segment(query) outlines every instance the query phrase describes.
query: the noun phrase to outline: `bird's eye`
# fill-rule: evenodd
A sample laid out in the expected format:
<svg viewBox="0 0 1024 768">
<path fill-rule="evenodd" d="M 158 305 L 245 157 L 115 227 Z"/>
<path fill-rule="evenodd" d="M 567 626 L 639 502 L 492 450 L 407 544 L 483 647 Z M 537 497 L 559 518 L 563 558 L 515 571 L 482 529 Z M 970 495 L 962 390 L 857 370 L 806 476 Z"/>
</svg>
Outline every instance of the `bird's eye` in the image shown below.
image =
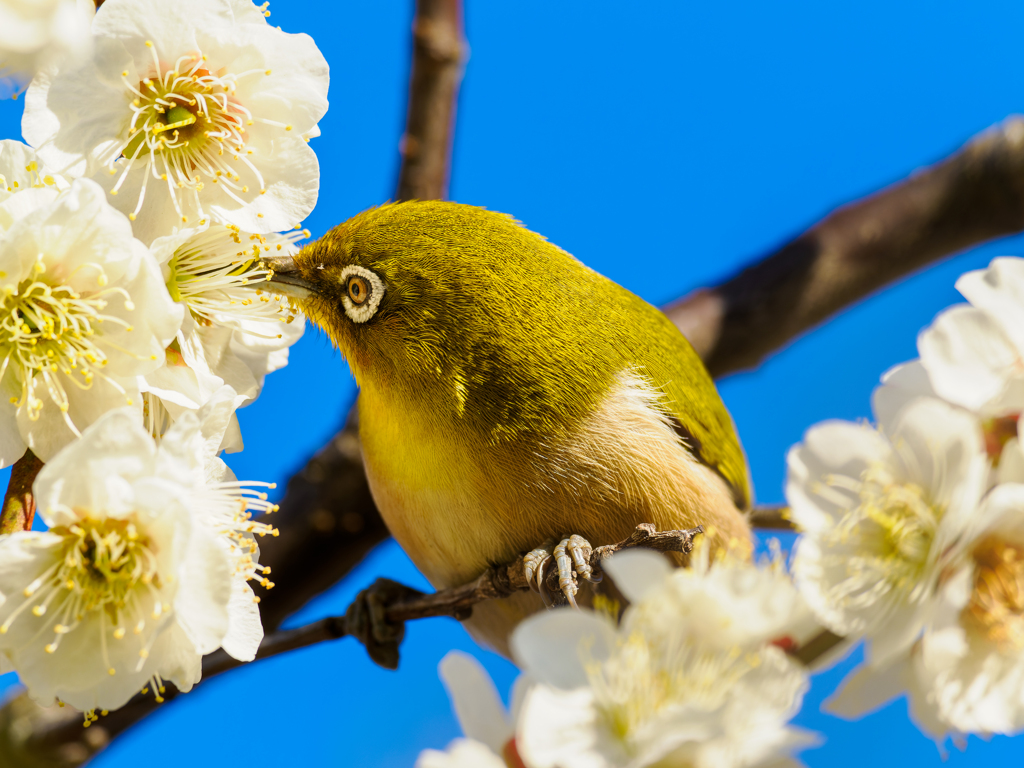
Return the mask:
<svg viewBox="0 0 1024 768">
<path fill-rule="evenodd" d="M 354 305 L 359 306 L 363 305 L 366 301 L 370 294 L 370 287 L 366 279 L 357 275 L 351 275 L 348 280 L 348 294 Z"/>
<path fill-rule="evenodd" d="M 353 264 L 345 267 L 341 272 L 339 279 L 339 284 L 343 291 L 341 298 L 347 317 L 355 323 L 364 323 L 370 320 L 376 312 L 385 292 L 385 285 L 379 276 L 371 270 L 360 265 Z"/>
</svg>

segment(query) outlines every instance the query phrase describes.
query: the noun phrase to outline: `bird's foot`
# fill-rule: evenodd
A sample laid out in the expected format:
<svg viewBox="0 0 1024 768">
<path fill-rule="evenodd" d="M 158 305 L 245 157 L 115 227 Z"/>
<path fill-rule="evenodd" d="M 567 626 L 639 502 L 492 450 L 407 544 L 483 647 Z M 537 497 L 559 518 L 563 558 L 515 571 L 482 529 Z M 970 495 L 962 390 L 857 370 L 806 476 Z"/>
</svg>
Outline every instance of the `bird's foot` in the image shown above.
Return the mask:
<svg viewBox="0 0 1024 768">
<path fill-rule="evenodd" d="M 570 605 L 577 607 L 575 596 L 578 592 L 577 577 L 584 578 L 593 583 L 601 582 L 601 576 L 595 573 L 589 562 L 593 549 L 589 542 L 581 536 L 574 534 L 561 539 L 556 545 L 553 539 L 524 555 L 524 568 L 526 579 L 530 586 L 541 595 L 547 605 L 551 605 L 554 601 L 549 599 L 549 591 L 547 587 L 545 566 L 553 559 L 558 569 L 558 589 Z"/>
<path fill-rule="evenodd" d="M 387 578 L 378 578 L 370 587 L 361 591 L 346 611 L 345 620 L 347 634 L 356 638 L 365 646 L 370 657 L 377 664 L 388 669 L 397 669 L 399 661 L 399 647 L 404 637 L 405 629 L 404 622 L 394 623 L 387 619 L 387 610 L 394 602 L 423 593 Z"/>
</svg>

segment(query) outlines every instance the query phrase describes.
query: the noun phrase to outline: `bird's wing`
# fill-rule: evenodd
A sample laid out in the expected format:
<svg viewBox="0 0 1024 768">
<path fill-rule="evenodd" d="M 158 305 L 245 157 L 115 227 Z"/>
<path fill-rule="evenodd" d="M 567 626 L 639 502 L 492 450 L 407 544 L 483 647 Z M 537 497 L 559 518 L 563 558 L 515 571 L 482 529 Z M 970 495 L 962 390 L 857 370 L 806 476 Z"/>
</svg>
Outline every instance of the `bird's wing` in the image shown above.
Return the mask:
<svg viewBox="0 0 1024 768">
<path fill-rule="evenodd" d="M 651 318 L 654 331 L 638 351 L 641 364 L 652 383 L 665 396 L 663 407 L 681 440 L 692 454 L 723 477 L 732 490 L 737 507 L 746 510 L 752 502 L 746 459 L 731 418 L 700 358 L 686 339 L 663 313 L 650 306 L 658 318 Z"/>
</svg>

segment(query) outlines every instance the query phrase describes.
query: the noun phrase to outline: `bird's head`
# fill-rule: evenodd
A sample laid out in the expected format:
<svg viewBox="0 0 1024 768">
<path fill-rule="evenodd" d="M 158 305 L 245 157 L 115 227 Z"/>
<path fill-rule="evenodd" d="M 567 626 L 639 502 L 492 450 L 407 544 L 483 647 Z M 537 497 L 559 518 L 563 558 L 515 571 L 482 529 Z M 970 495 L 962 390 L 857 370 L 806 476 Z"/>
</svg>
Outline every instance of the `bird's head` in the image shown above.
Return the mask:
<svg viewBox="0 0 1024 768">
<path fill-rule="evenodd" d="M 290 258 L 274 263 L 276 289 L 295 298 L 306 315 L 326 332 L 347 359 L 360 386 L 415 397 L 426 397 L 433 407 L 449 407 L 462 413 L 515 408 L 515 403 L 549 394 L 550 388 L 568 386 L 583 354 L 578 330 L 563 322 L 565 315 L 595 308 L 578 306 L 579 283 L 603 279 L 507 215 L 465 205 L 434 200 L 391 203 L 357 214 Z M 505 412 L 501 417 L 516 422 L 517 414 Z M 562 304 L 570 296 L 572 307 Z"/>
</svg>

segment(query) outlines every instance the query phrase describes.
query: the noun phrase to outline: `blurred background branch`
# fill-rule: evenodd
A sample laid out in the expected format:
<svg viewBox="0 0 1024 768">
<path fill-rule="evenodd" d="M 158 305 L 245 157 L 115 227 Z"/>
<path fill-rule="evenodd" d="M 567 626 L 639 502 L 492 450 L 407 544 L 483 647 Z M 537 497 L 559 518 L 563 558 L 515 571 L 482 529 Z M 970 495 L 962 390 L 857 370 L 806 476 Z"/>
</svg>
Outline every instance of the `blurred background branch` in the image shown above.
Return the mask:
<svg viewBox="0 0 1024 768">
<path fill-rule="evenodd" d="M 0 511 L 0 535 L 32 529 L 35 511 L 35 502 L 32 493 L 32 485 L 43 464 L 29 448 L 26 452 L 13 466 L 11 476 Z"/>
<path fill-rule="evenodd" d="M 1015 234 L 1024 229 L 1024 119 L 1015 116 L 977 136 L 950 157 L 864 199 L 838 209 L 791 242 L 717 286 L 698 290 L 664 309 L 692 343 L 715 378 L 754 367 L 804 333 L 855 302 L 937 260 L 995 238 Z"/>
<path fill-rule="evenodd" d="M 988 240 L 1024 230 L 1024 121 L 1015 118 L 981 135 L 946 160 L 872 196 L 839 209 L 788 244 L 717 287 L 698 290 L 665 310 L 695 345 L 716 378 L 751 367 L 840 310 L 897 279 L 946 256 Z M 278 587 L 265 595 L 261 607 L 267 633 L 275 631 L 286 617 L 343 577 L 388 534 L 370 496 L 359 453 L 357 416 L 354 408 L 342 430 L 291 480 L 274 521 L 282 536 L 262 542 L 262 561 L 272 567 Z M 464 57 L 461 4 L 456 0 L 419 0 L 413 30 L 413 59 L 397 198 L 443 198 L 447 191 L 456 102 Z M 79 765 L 156 707 L 153 698 L 139 699 L 83 730 L 80 715 L 69 709 L 41 710 L 22 694 L 0 708 L 0 764 L 14 768 Z M 764 512 L 754 523 L 775 528 L 785 521 L 779 514 Z"/>
<path fill-rule="evenodd" d="M 463 12 L 461 0 L 417 0 L 413 32 L 413 53 L 406 127 L 400 146 L 402 158 L 395 199 L 446 199 L 451 171 L 451 159 L 457 101 L 467 47 L 463 30 Z"/>
</svg>

